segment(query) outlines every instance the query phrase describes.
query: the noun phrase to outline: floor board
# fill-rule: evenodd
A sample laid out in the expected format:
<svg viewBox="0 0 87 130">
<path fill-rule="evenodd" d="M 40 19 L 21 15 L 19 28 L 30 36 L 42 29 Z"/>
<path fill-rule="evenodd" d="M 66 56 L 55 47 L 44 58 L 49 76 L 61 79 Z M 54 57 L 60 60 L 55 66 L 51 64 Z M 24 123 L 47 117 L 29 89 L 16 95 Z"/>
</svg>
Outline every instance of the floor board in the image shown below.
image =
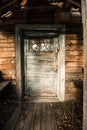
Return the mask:
<svg viewBox="0 0 87 130">
<path fill-rule="evenodd" d="M 26 117 L 25 121 L 23 121 L 21 125 L 20 125 L 21 121 L 21 119 L 19 119 L 19 121 L 16 126 L 15 129 L 16 130 L 56 130 L 55 127 L 56 123 L 55 125 L 55 121 L 54 114 L 50 107 L 50 103 L 28 103 L 30 104 L 26 103 L 29 105 L 24 105 L 24 108 L 22 108 L 22 112 L 24 109 L 24 112 L 26 109 L 26 112 L 25 112 L 27 117 Z M 18 127 L 20 126 L 23 125 L 21 126 L 23 127 Z M 25 108 L 26 107 L 28 108 Z"/>
</svg>

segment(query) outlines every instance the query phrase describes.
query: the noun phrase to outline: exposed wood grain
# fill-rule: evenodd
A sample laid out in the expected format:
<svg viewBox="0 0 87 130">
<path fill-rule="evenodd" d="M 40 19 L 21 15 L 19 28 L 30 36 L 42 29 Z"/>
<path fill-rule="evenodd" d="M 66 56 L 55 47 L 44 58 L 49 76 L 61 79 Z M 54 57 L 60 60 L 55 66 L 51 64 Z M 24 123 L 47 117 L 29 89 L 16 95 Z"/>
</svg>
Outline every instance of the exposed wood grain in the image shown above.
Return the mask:
<svg viewBox="0 0 87 130">
<path fill-rule="evenodd" d="M 73 50 L 78 51 L 79 51 L 83 50 L 83 46 L 81 45 L 66 45 L 66 51 L 75 51 Z"/>
<path fill-rule="evenodd" d="M 41 117 L 41 104 L 37 104 L 37 107 L 35 115 L 35 119 L 34 126 L 34 130 L 40 130 Z"/>
<path fill-rule="evenodd" d="M 15 73 L 15 69 L 13 70 L 3 70 L 2 73 L 4 75 L 14 75 Z"/>
<path fill-rule="evenodd" d="M 87 128 L 87 0 L 81 0 L 82 6 L 81 4 L 82 10 L 82 16 L 83 30 L 83 38 L 84 40 L 83 39 L 84 47 L 84 80 L 83 95 L 83 130 L 86 130 Z"/>
<path fill-rule="evenodd" d="M 29 130 L 34 130 L 35 117 L 35 115 L 37 108 L 37 104 L 35 102 L 33 112 L 29 126 Z"/>
<path fill-rule="evenodd" d="M 41 103 L 41 130 L 45 130 L 46 128 L 46 103 Z"/>
<path fill-rule="evenodd" d="M 67 101 L 74 99 L 75 101 L 76 97 L 77 99 L 78 93 L 66 93 L 65 100 L 66 98 L 66 102 Z"/>
<path fill-rule="evenodd" d="M 66 68 L 70 67 L 69 68 L 71 67 L 72 69 L 73 67 L 78 68 L 76 67 L 80 68 L 78 67 L 83 67 L 83 61 L 77 62 L 79 61 L 71 62 L 73 61 L 69 62 L 67 60 L 66 64 Z"/>
<path fill-rule="evenodd" d="M 84 60 L 84 56 L 82 55 L 69 55 L 71 56 L 66 56 L 66 61 L 70 61 L 77 62 L 75 61 L 79 62 L 83 62 Z"/>
<path fill-rule="evenodd" d="M 0 52 L 14 52 L 15 50 L 15 48 L 0 48 Z"/>
<path fill-rule="evenodd" d="M 77 40 L 73 40 L 69 39 L 71 40 L 66 40 L 66 45 L 72 45 L 70 46 L 75 45 L 83 45 L 83 40 L 79 40 L 75 39 Z"/>
<path fill-rule="evenodd" d="M 42 103 L 41 102 L 39 103 L 33 103 L 27 102 L 23 102 L 23 105 L 21 110 L 19 119 L 16 125 L 15 130 L 48 130 L 46 129 L 53 130 L 58 130 L 56 129 L 57 125 L 55 122 L 55 117 L 53 109 L 51 105 L 49 105 L 53 103 L 44 103 L 46 102 Z M 26 118 L 23 122 L 21 119 L 21 117 L 23 114 L 26 115 Z M 22 122 L 22 124 L 20 123 Z"/>
<path fill-rule="evenodd" d="M 73 67 L 67 67 L 66 69 L 66 73 L 70 73 L 75 72 L 73 73 L 78 72 L 76 73 L 80 72 L 78 73 L 83 73 L 83 67 L 78 67 L 80 68 L 76 67 L 71 68 Z"/>
<path fill-rule="evenodd" d="M 83 39 L 83 35 L 81 34 L 66 34 L 66 40 L 82 40 Z"/>
<path fill-rule="evenodd" d="M 13 57 L 9 58 L 5 57 L 7 58 L 2 57 L 4 58 L 0 58 L 0 65 L 3 64 L 15 64 L 16 60 L 15 62 L 16 59 Z"/>
<path fill-rule="evenodd" d="M 4 51 L 6 52 L 0 52 L 0 58 L 3 57 L 15 57 L 15 52 L 8 52 Z"/>
<path fill-rule="evenodd" d="M 66 76 L 66 80 L 73 80 L 78 79 L 76 80 L 83 79 L 83 77 L 82 73 L 67 73 Z"/>
<path fill-rule="evenodd" d="M 66 51 L 66 56 L 80 56 L 78 55 L 82 56 L 83 55 L 83 51 Z"/>
<path fill-rule="evenodd" d="M 0 41 L 0 48 L 4 47 L 2 48 L 7 47 L 15 47 L 14 41 L 13 43 L 6 43 L 8 42 L 4 43 L 6 42 L 1 43 Z"/>
<path fill-rule="evenodd" d="M 16 66 L 15 64 L 3 64 L 5 65 L 0 65 L 0 70 L 15 70 Z"/>
<path fill-rule="evenodd" d="M 3 43 L 14 43 L 15 40 L 13 39 L 9 39 L 11 38 L 7 39 L 9 38 L 6 39 L 2 40 L 4 39 L 0 39 L 0 42 Z"/>
<path fill-rule="evenodd" d="M 16 75 L 14 74 L 4 75 L 3 73 L 2 78 L 5 80 L 13 79 L 12 80 L 16 79 Z"/>
</svg>

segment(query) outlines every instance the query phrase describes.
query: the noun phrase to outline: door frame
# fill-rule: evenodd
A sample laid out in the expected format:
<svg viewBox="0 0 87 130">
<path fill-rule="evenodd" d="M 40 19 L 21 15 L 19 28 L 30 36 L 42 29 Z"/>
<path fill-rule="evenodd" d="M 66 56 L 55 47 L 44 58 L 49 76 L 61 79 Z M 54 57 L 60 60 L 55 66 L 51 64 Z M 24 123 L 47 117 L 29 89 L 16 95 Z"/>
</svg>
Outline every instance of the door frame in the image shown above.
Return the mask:
<svg viewBox="0 0 87 130">
<path fill-rule="evenodd" d="M 59 37 L 60 49 L 58 55 L 58 86 L 57 84 L 58 101 L 64 101 L 65 99 L 65 25 L 60 24 L 54 25 L 43 24 L 39 25 L 21 24 L 20 25 L 16 25 L 15 31 L 16 33 L 15 37 L 16 39 L 16 76 L 17 92 L 17 96 L 18 100 L 20 100 L 25 96 L 24 94 L 25 88 L 23 87 L 24 85 L 24 81 L 23 83 L 24 77 L 23 64 L 24 62 L 22 57 L 23 55 L 23 32 L 26 31 L 46 31 L 50 32 L 51 35 L 54 35 L 54 33 Z"/>
</svg>

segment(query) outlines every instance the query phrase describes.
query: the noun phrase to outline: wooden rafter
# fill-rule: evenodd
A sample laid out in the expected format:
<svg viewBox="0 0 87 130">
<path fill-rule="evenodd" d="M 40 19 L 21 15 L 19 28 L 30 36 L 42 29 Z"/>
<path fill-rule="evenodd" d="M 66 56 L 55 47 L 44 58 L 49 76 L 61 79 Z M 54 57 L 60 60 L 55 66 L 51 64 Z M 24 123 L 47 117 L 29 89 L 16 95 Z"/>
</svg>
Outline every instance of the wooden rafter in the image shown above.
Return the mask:
<svg viewBox="0 0 87 130">
<path fill-rule="evenodd" d="M 8 7 L 13 4 L 17 2 L 17 0 L 14 0 L 0 7 L 0 10 L 2 10 L 6 8 L 7 7 Z"/>
<path fill-rule="evenodd" d="M 24 6 L 27 2 L 29 0 L 22 0 L 21 4 L 19 5 Z"/>
<path fill-rule="evenodd" d="M 79 3 L 74 0 L 66 0 L 69 2 L 79 7 L 81 6 Z"/>
</svg>

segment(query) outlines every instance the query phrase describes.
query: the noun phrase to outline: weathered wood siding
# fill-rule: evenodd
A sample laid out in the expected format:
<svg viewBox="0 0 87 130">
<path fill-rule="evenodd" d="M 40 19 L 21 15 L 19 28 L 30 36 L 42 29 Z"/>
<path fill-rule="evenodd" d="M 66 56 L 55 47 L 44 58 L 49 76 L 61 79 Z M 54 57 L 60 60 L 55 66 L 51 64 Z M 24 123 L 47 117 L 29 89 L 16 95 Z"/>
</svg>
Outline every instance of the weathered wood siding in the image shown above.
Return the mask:
<svg viewBox="0 0 87 130">
<path fill-rule="evenodd" d="M 66 93 L 66 99 L 72 99 L 77 97 L 82 90 L 83 84 L 83 59 L 84 58 L 83 53 L 83 41 L 82 34 L 66 34 L 66 89 L 65 87 Z"/>
<path fill-rule="evenodd" d="M 1 76 L 3 80 L 9 80 L 13 81 L 10 83 L 14 84 L 16 83 L 15 80 L 16 79 L 15 72 L 15 36 L 13 31 L 9 30 L 10 28 L 9 26 L 5 26 L 5 27 L 3 26 L 0 30 L 0 71 L 2 72 Z M 7 28 L 9 27 L 9 29 Z"/>
<path fill-rule="evenodd" d="M 82 87 L 83 73 L 83 42 L 81 26 L 80 29 L 78 26 L 77 28 L 72 26 L 73 27 L 65 26 L 67 27 L 66 30 L 66 64 L 65 62 L 66 68 L 66 78 L 65 95 L 65 99 L 67 100 L 69 99 L 73 99 L 77 97 L 82 90 L 81 87 Z M 1 26 L 0 31 L 0 70 L 2 73 L 2 75 L 3 79 L 7 80 L 11 80 L 12 81 L 12 85 L 16 85 L 16 68 L 15 51 L 16 53 L 15 46 L 15 28 L 10 26 L 8 24 L 7 26 L 5 25 L 6 26 Z M 71 29 L 72 35 L 70 32 Z M 13 30 L 11 29 L 13 28 Z"/>
</svg>

